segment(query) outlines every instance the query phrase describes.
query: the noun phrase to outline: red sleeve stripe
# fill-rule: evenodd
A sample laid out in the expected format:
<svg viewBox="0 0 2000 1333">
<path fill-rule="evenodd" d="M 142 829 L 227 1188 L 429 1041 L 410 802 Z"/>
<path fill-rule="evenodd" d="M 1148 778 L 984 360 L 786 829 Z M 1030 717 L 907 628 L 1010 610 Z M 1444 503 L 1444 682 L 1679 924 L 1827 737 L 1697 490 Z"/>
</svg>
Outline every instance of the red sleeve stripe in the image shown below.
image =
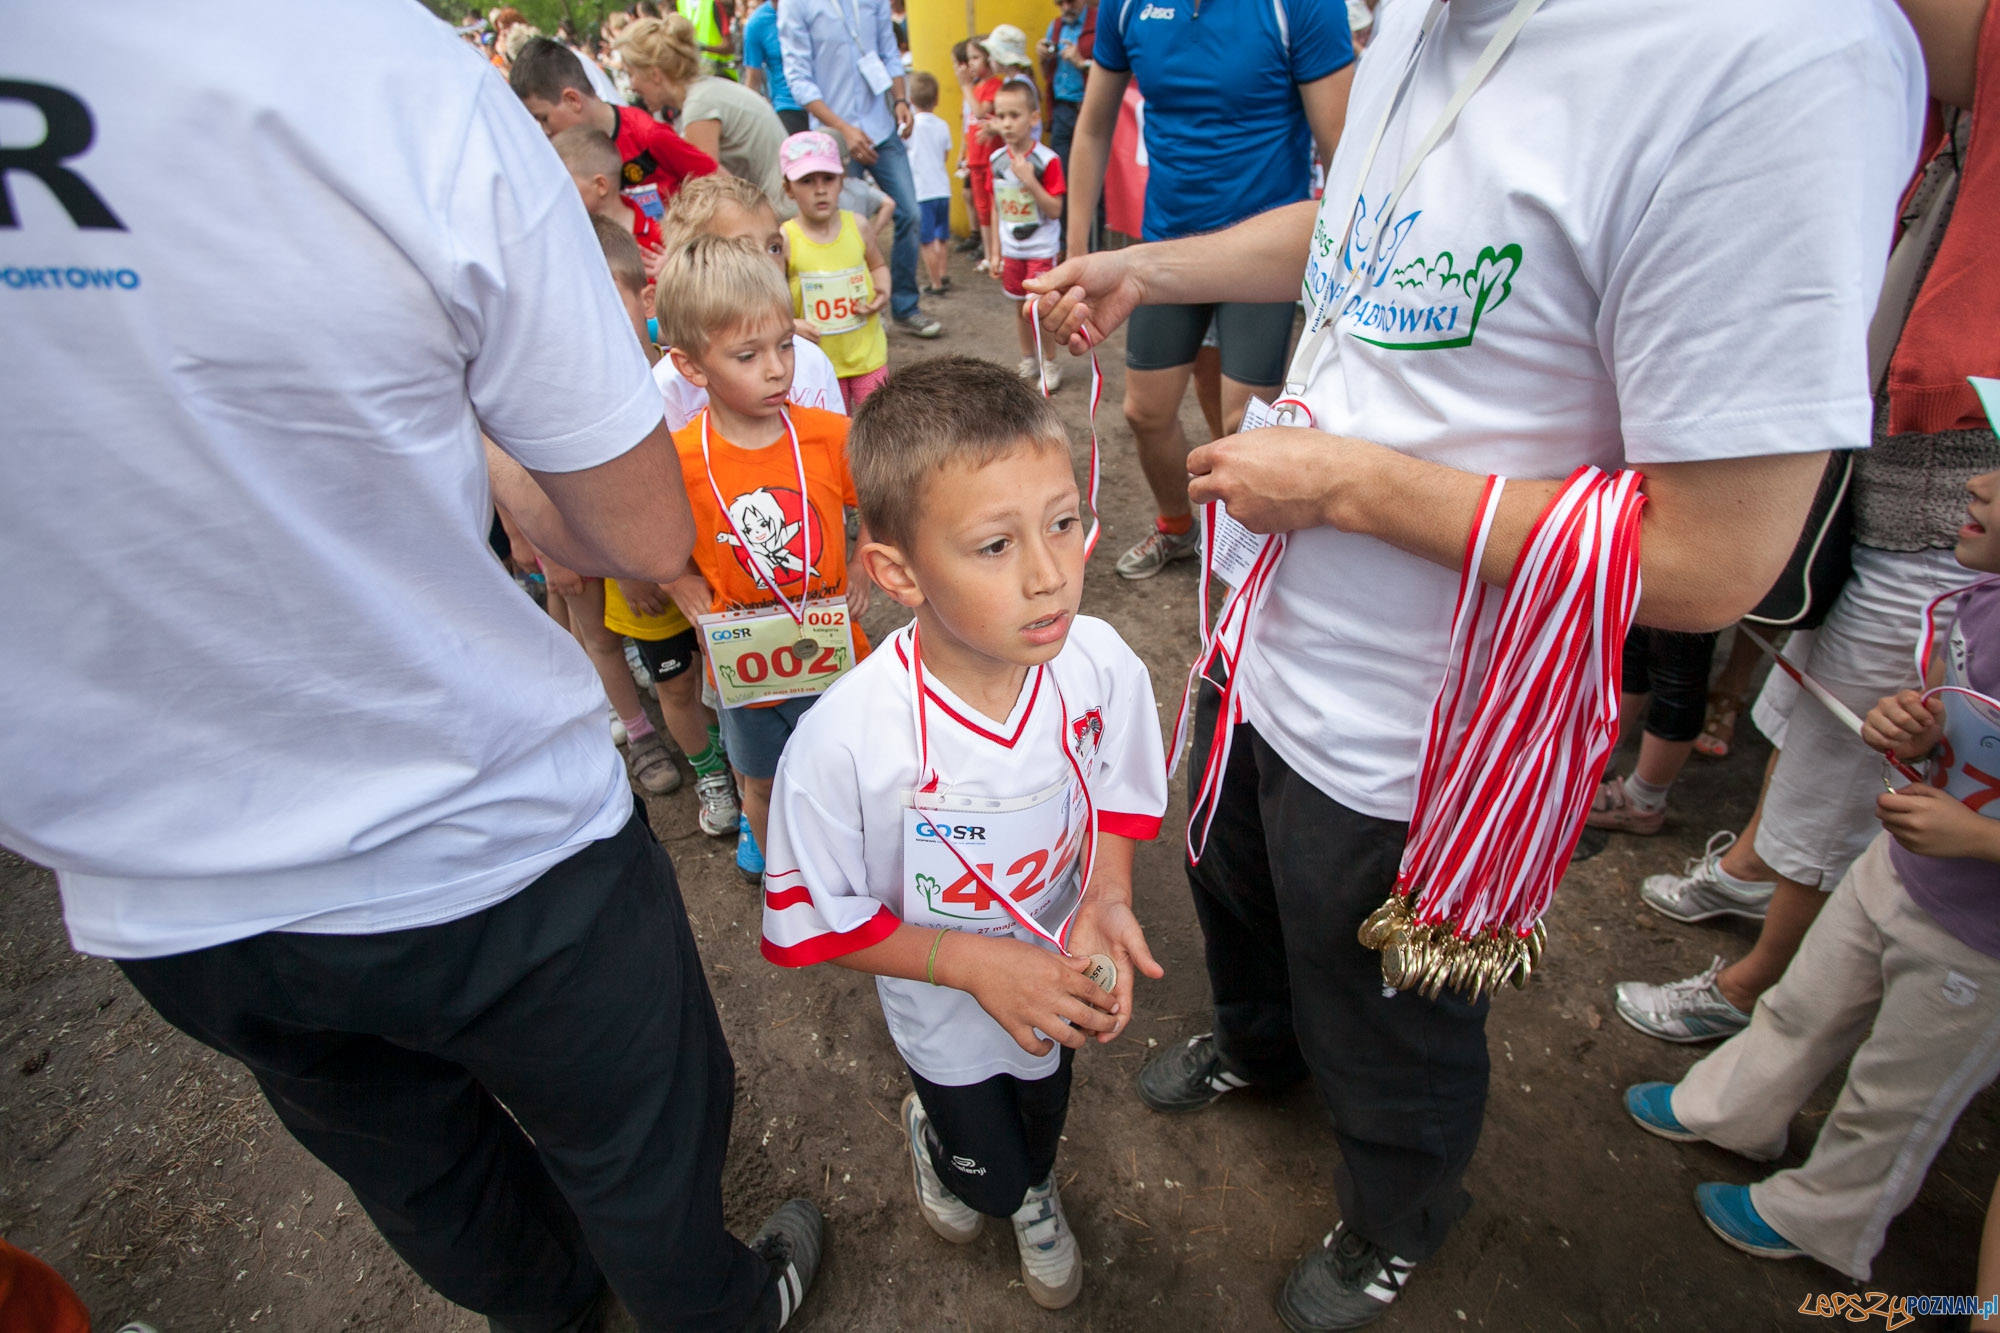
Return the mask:
<svg viewBox="0 0 2000 1333">
<path fill-rule="evenodd" d="M 761 940 L 761 948 L 766 960 L 783 967 L 803 967 L 833 959 L 868 947 L 886 938 L 900 926 L 901 922 L 887 906 L 879 907 L 877 914 L 859 927 L 844 933 L 827 933 L 811 937 L 796 945 L 788 946 L 776 944 L 767 936 Z"/>
<path fill-rule="evenodd" d="M 1098 826 L 1100 832 L 1148 843 L 1158 837 L 1163 824 L 1163 817 L 1138 815 L 1100 810 L 1098 814 Z"/>
<path fill-rule="evenodd" d="M 797 885 L 781 890 L 767 890 L 765 896 L 765 906 L 771 910 L 782 910 L 793 906 L 804 905 L 810 906 L 813 902 L 810 890 L 802 885 Z"/>
</svg>

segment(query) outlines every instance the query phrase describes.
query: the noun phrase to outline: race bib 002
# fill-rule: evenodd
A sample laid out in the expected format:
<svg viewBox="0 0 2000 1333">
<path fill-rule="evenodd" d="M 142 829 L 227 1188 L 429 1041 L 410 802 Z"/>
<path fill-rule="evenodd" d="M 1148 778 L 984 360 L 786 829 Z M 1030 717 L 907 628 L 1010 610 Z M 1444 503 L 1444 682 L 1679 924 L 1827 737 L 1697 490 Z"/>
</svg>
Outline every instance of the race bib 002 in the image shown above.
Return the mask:
<svg viewBox="0 0 2000 1333">
<path fill-rule="evenodd" d="M 799 623 L 782 609 L 714 614 L 699 617 L 700 636 L 721 704 L 729 708 L 758 702 L 810 697 L 821 693 L 854 664 L 852 626 L 844 601 L 815 601 L 807 605 L 803 637 L 817 645 L 812 653 L 802 656 L 796 647 L 802 640 Z"/>
<path fill-rule="evenodd" d="M 842 333 L 861 328 L 869 317 L 861 311 L 870 299 L 868 274 L 865 269 L 858 267 L 834 272 L 802 272 L 799 276 L 803 317 L 822 335 Z"/>
</svg>

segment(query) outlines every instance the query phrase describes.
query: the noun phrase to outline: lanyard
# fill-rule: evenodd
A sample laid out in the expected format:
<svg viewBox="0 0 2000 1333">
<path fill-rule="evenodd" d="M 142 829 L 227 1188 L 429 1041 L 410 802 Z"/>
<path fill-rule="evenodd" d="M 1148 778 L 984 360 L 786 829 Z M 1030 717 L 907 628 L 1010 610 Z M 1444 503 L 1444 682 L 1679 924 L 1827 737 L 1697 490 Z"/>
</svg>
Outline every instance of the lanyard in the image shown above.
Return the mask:
<svg viewBox="0 0 2000 1333">
<path fill-rule="evenodd" d="M 1463 108 L 1480 87 L 1544 0 L 1519 0 L 1503 22 L 1397 176 L 1381 214 L 1385 226 L 1393 226 L 1394 209 L 1422 162 L 1452 127 Z M 1384 136 L 1409 89 L 1421 55 L 1439 18 L 1444 14 L 1447 0 L 1433 0 L 1394 93 L 1365 151 L 1355 180 L 1354 197 L 1348 208 L 1346 224 L 1336 253 L 1345 254 L 1363 201 L 1366 183 Z M 1307 378 L 1338 319 L 1338 312 L 1316 303 L 1308 313 L 1306 332 L 1286 374 L 1285 398 L 1296 400 L 1305 393 Z"/>
<path fill-rule="evenodd" d="M 864 56 L 874 54 L 863 44 L 858 25 L 858 5 L 855 0 L 834 0 L 834 4 L 849 32 L 851 40 L 859 53 Z"/>
<path fill-rule="evenodd" d="M 814 514 L 809 497 L 801 447 L 787 410 L 781 413 L 797 475 L 800 506 L 800 525 L 803 550 L 802 588 L 796 605 L 779 589 L 777 570 L 744 536 L 720 491 L 712 471 L 710 452 L 709 411 L 705 406 L 701 414 L 701 444 L 705 475 L 719 510 L 752 567 L 766 583 L 772 594 L 799 626 L 801 637 L 805 638 L 805 618 L 813 569 L 812 528 Z"/>
<path fill-rule="evenodd" d="M 1086 560 L 1093 551 L 1099 536 L 1101 527 L 1098 504 L 1100 465 L 1100 448 L 1096 417 L 1102 394 L 1102 377 L 1094 342 L 1086 328 L 1082 334 L 1090 346 L 1091 381 L 1088 405 L 1088 421 L 1091 439 L 1088 497 L 1092 520 L 1085 536 Z M 1034 332 L 1037 371 L 1042 394 L 1045 399 L 1050 396 L 1038 309 L 1039 296 L 1029 296 L 1027 316 Z"/>
<path fill-rule="evenodd" d="M 1043 679 L 1053 686 L 1058 703 L 1058 745 L 1083 796 L 1085 829 L 1076 903 L 1053 933 L 1022 911 L 965 857 L 938 822 L 931 821 L 932 831 L 963 868 L 1006 911 L 1016 924 L 1053 946 L 1067 958 L 1069 933 L 1093 871 L 1097 828 L 1096 811 L 1086 777 L 1071 748 L 1069 718 L 1060 684 L 1045 664 L 1036 666 L 1037 676 L 1032 687 L 1037 695 Z M 945 783 L 930 762 L 925 680 L 922 665 L 919 626 L 913 621 L 910 627 L 909 666 L 912 682 L 912 711 L 918 747 L 918 793 L 935 794 Z M 1061 872 L 1052 869 L 1048 883 L 1057 883 Z M 1033 711 L 1035 694 L 1030 694 L 1029 711 Z M 1023 680 L 1023 691 L 1030 690 L 1030 682 Z M 1032 721 L 1031 717 L 1023 719 L 1023 728 Z"/>
</svg>

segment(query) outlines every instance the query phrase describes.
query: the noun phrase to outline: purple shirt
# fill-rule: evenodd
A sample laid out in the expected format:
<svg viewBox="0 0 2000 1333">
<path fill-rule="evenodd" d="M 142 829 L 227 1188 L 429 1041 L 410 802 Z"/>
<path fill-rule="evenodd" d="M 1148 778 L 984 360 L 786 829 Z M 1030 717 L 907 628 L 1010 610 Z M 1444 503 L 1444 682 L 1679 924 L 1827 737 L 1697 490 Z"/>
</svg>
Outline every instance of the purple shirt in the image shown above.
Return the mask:
<svg viewBox="0 0 2000 1333">
<path fill-rule="evenodd" d="M 1912 853 L 1891 839 L 1890 857 L 1912 900 L 1958 941 L 1988 956 L 2000 958 L 2000 864 L 1971 858 L 1937 858 Z M 1958 623 L 1966 644 L 1965 683 L 1982 694 L 2000 698 L 2000 584 L 1972 590 L 1958 599 Z"/>
</svg>

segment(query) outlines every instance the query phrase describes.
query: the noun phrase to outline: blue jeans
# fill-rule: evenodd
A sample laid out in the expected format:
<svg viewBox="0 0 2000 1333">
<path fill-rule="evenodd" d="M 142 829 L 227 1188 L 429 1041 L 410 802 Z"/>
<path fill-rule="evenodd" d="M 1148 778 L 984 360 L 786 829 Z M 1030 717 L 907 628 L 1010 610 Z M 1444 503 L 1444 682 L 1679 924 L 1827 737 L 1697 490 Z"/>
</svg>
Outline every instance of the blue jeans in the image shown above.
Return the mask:
<svg viewBox="0 0 2000 1333">
<path fill-rule="evenodd" d="M 856 163 L 850 163 L 850 174 L 868 174 L 879 188 L 892 199 L 895 205 L 891 268 L 892 281 L 891 310 L 895 320 L 908 319 L 919 312 L 918 270 L 920 210 L 912 172 L 905 144 L 898 135 L 893 134 L 875 145 L 877 158 L 873 166 L 863 167 Z"/>
</svg>

